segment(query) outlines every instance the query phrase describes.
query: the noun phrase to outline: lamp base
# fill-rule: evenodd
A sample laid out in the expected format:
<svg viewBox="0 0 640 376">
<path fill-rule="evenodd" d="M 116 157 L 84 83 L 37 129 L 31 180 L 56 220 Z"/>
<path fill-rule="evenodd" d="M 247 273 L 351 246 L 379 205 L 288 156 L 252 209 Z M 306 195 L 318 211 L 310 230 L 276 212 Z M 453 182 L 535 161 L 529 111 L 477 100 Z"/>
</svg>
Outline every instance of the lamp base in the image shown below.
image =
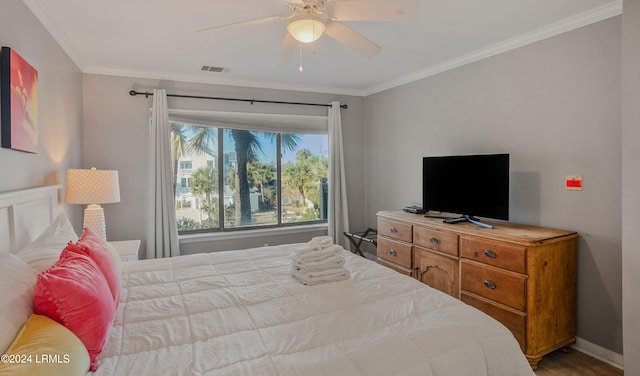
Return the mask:
<svg viewBox="0 0 640 376">
<path fill-rule="evenodd" d="M 92 231 L 106 241 L 106 226 L 103 208 L 99 205 L 95 204 L 91 204 L 86 207 L 84 211 L 84 220 L 83 227 L 91 229 Z"/>
</svg>

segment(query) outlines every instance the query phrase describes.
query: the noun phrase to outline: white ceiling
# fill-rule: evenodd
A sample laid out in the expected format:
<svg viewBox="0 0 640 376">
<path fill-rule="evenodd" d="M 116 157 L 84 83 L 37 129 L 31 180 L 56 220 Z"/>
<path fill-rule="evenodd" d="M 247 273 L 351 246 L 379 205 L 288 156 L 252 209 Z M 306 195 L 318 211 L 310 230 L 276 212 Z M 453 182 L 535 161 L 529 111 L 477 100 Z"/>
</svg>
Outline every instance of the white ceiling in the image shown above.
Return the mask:
<svg viewBox="0 0 640 376">
<path fill-rule="evenodd" d="M 298 71 L 299 49 L 284 63 L 277 54 L 286 32 L 286 21 L 199 32 L 203 28 L 274 15 L 287 15 L 291 12 L 285 5 L 286 0 L 109 0 L 23 0 L 83 72 L 134 77 L 295 90 L 364 96 L 425 77 L 607 18 L 620 14 L 622 10 L 621 0 L 428 0 L 421 0 L 418 22 L 343 22 L 382 47 L 382 51 L 372 59 L 366 59 L 325 35 L 315 43 L 315 48 L 305 45 L 302 50 L 303 73 Z M 202 72 L 202 65 L 220 66 L 228 69 L 222 73 Z M 365 3 L 369 0 L 350 0 Z"/>
</svg>

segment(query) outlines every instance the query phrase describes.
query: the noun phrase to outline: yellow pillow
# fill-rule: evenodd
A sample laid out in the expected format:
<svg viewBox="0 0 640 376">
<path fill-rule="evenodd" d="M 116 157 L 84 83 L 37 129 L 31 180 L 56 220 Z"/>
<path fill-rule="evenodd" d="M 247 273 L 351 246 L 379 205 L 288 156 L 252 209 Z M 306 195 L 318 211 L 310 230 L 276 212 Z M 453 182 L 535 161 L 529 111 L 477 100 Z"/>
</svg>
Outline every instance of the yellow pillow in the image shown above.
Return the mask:
<svg viewBox="0 0 640 376">
<path fill-rule="evenodd" d="M 90 363 L 89 355 L 84 345 L 74 334 L 61 324 L 45 316 L 32 314 L 17 335 L 13 342 L 0 361 L 0 376 L 42 375 L 51 376 L 61 376 L 84 375 L 88 372 Z"/>
<path fill-rule="evenodd" d="M 111 243 L 105 241 L 104 243 L 105 243 L 115 261 L 118 271 L 121 272 L 122 270 L 121 258 L 119 254 L 115 248 Z"/>
</svg>

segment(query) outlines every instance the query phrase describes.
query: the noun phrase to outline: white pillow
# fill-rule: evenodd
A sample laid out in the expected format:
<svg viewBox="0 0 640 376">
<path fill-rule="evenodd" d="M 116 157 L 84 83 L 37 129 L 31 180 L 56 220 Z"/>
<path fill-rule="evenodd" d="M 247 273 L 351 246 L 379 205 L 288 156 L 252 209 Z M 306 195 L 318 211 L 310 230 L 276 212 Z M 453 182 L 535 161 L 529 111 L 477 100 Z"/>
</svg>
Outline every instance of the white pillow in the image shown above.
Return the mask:
<svg viewBox="0 0 640 376">
<path fill-rule="evenodd" d="M 34 287 L 37 280 L 37 274 L 33 269 L 17 256 L 9 252 L 3 252 L 0 266 L 0 353 L 4 354 L 16 336 L 19 331 L 33 312 Z"/>
<path fill-rule="evenodd" d="M 57 261 L 62 251 L 66 246 L 69 241 L 77 242 L 78 237 L 64 212 L 61 212 L 43 233 L 34 241 L 16 253 L 17 257 L 18 256 L 39 273 L 47 269 Z"/>
</svg>

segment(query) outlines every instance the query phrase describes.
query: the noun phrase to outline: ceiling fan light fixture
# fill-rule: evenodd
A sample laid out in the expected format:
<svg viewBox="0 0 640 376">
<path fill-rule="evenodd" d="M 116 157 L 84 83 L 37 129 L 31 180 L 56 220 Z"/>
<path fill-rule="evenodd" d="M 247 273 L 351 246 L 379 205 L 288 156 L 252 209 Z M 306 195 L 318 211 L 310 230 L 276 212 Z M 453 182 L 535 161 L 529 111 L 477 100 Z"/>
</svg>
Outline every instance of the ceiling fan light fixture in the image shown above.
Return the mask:
<svg viewBox="0 0 640 376">
<path fill-rule="evenodd" d="M 310 17 L 303 17 L 299 18 L 295 18 L 288 23 L 287 29 L 293 38 L 302 43 L 310 43 L 320 38 L 320 37 L 324 32 L 326 28 L 325 23 L 317 19 Z"/>
</svg>

